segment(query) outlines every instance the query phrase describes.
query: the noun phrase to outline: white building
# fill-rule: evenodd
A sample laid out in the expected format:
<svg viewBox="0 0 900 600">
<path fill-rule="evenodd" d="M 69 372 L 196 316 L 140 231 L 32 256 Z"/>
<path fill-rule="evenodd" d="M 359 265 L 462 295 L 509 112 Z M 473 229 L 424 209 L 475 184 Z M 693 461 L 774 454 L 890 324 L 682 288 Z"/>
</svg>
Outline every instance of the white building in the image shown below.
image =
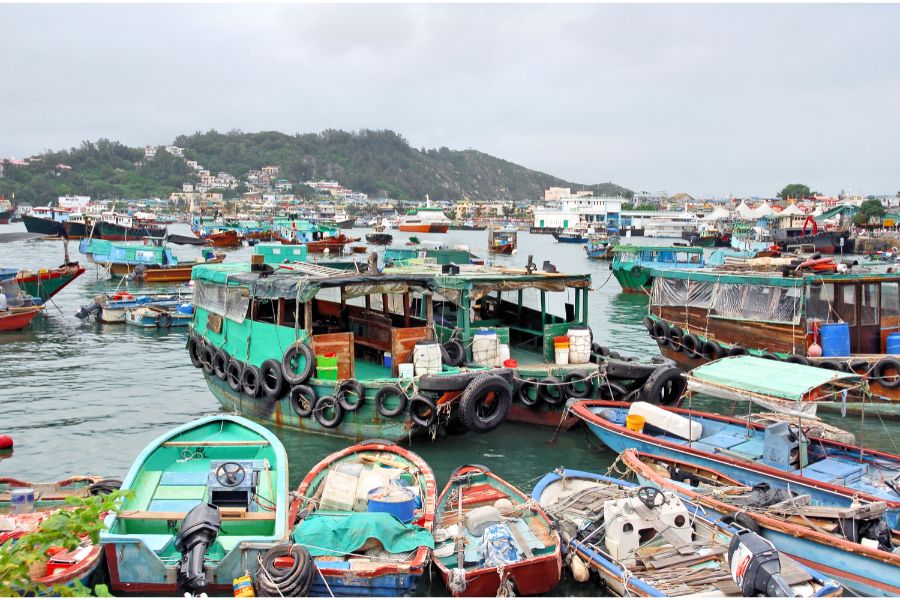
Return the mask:
<svg viewBox="0 0 900 600">
<path fill-rule="evenodd" d="M 566 228 L 574 226 L 580 222 L 611 224 L 619 223 L 623 198 L 615 197 L 595 197 L 591 195 L 570 195 L 560 196 L 556 202 L 543 207 L 535 207 L 534 212 L 534 228 Z"/>
<path fill-rule="evenodd" d="M 79 209 L 84 207 L 89 204 L 91 199 L 90 196 L 80 196 L 73 195 L 69 196 L 58 196 L 58 206 L 61 208 L 72 208 Z"/>
<path fill-rule="evenodd" d="M 149 146 L 145 146 L 145 158 L 152 158 L 156 155 L 158 148 L 159 147 L 155 146 L 147 145 Z"/>
<path fill-rule="evenodd" d="M 190 183 L 183 183 L 182 186 L 182 191 L 185 192 L 189 193 L 194 192 L 194 185 Z"/>
<path fill-rule="evenodd" d="M 174 156 L 182 157 L 184 152 L 184 148 L 178 147 L 173 145 L 169 145 L 164 148 L 168 153 Z"/>
</svg>

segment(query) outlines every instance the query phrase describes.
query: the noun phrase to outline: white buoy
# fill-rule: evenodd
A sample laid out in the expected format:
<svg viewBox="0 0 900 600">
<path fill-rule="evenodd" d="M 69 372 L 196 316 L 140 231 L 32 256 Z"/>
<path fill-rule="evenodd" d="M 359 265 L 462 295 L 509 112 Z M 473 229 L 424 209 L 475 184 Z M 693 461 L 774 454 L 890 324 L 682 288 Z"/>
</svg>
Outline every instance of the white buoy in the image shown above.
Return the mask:
<svg viewBox="0 0 900 600">
<path fill-rule="evenodd" d="M 330 253 L 330 249 L 329 248 L 325 248 L 323 251 L 324 254 L 328 254 Z"/>
<path fill-rule="evenodd" d="M 568 564 L 574 578 L 577 583 L 586 583 L 590 578 L 590 572 L 587 566 L 579 556 L 573 552 L 569 552 L 566 557 L 566 561 Z"/>
</svg>

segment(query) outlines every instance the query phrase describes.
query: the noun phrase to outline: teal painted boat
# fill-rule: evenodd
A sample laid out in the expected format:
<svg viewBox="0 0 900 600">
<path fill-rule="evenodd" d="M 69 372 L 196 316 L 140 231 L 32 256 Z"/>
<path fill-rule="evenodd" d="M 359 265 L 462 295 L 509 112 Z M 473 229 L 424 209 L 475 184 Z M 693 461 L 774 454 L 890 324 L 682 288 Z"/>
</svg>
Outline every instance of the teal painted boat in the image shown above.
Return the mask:
<svg viewBox="0 0 900 600">
<path fill-rule="evenodd" d="M 673 269 L 695 270 L 704 268 L 706 264 L 703 248 L 680 246 L 615 246 L 613 250 L 613 260 L 611 268 L 624 293 L 648 293 L 653 280 L 652 269 L 665 267 Z"/>
<path fill-rule="evenodd" d="M 122 592 L 142 592 L 160 595 L 186 591 L 191 593 L 232 591 L 232 581 L 257 565 L 258 554 L 288 537 L 288 462 L 285 450 L 278 438 L 261 426 L 239 416 L 217 415 L 198 419 L 169 431 L 152 442 L 139 454 L 123 482 L 122 488 L 135 494 L 123 503 L 120 513 L 107 517 L 101 538 L 108 564 L 111 589 Z M 195 538 L 202 531 L 205 537 Z"/>
</svg>

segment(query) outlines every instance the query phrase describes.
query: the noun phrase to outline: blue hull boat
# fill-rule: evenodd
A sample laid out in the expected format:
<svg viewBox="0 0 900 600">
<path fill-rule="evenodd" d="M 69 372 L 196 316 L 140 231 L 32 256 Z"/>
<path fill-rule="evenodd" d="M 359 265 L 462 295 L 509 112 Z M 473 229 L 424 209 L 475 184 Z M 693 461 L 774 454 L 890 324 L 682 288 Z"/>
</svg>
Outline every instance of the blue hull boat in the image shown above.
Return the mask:
<svg viewBox="0 0 900 600">
<path fill-rule="evenodd" d="M 645 404 L 604 401 L 583 401 L 575 404 L 571 410 L 606 446 L 619 453 L 631 448 L 643 453 L 684 461 L 715 470 L 746 485 L 766 483 L 775 488 L 789 487 L 796 493 L 810 495 L 812 504 L 827 506 L 851 506 L 856 500 L 886 503 L 885 519 L 892 530 L 897 528 L 900 511 L 900 456 L 817 438 L 807 438 L 797 427 L 781 422 L 766 426 L 713 414 L 674 408 L 650 407 L 669 414 L 665 430 L 649 424 L 641 433 L 626 428 L 626 418 L 633 407 Z M 677 426 L 682 434 L 690 430 L 691 441 L 672 432 Z"/>
<path fill-rule="evenodd" d="M 587 563 L 589 569 L 599 575 L 610 591 L 621 596 L 668 597 L 688 594 L 725 596 L 742 595 L 729 578 L 721 575 L 730 569 L 722 548 L 727 548 L 737 530 L 702 513 L 702 509 L 681 503 L 676 495 L 651 487 L 653 509 L 641 498 L 647 486 L 578 470 L 560 469 L 543 476 L 530 495 L 554 520 L 561 532 L 565 550 Z M 837 596 L 843 591 L 841 585 L 817 572 L 781 555 L 780 560 L 783 573 L 792 580 L 795 594 L 810 597 Z M 677 559 L 666 565 L 653 565 L 653 556 L 671 555 L 677 538 L 690 545 L 693 552 L 686 552 L 682 546 L 677 550 L 686 560 Z M 673 530 L 682 529 L 682 537 L 661 531 L 645 538 L 646 526 L 669 524 Z M 622 548 L 635 530 L 643 532 L 636 547 Z M 662 497 L 663 503 L 656 502 L 658 495 Z M 701 554 L 705 560 L 695 560 Z"/>
</svg>

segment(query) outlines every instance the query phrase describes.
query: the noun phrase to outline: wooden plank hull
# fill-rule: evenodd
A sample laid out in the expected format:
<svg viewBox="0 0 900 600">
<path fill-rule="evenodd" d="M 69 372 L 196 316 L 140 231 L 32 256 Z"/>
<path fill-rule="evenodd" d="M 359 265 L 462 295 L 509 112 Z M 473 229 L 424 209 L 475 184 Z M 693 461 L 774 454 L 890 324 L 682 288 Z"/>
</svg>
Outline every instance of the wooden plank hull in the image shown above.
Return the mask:
<svg viewBox="0 0 900 600">
<path fill-rule="evenodd" d="M 192 268 L 198 263 L 191 262 L 172 266 L 147 266 L 143 273 L 141 280 L 146 283 L 164 283 L 185 282 L 190 281 Z M 117 277 L 121 277 L 134 273 L 138 265 L 131 265 L 123 263 L 112 263 L 110 267 L 111 274 Z M 224 256 L 218 256 L 202 264 L 213 264 L 220 263 L 224 260 Z"/>
<path fill-rule="evenodd" d="M 76 265 L 49 270 L 37 273 L 29 273 L 23 276 L 17 276 L 16 281 L 26 294 L 33 296 L 40 297 L 42 301 L 46 302 L 76 278 L 85 272 L 86 268 Z"/>
</svg>

